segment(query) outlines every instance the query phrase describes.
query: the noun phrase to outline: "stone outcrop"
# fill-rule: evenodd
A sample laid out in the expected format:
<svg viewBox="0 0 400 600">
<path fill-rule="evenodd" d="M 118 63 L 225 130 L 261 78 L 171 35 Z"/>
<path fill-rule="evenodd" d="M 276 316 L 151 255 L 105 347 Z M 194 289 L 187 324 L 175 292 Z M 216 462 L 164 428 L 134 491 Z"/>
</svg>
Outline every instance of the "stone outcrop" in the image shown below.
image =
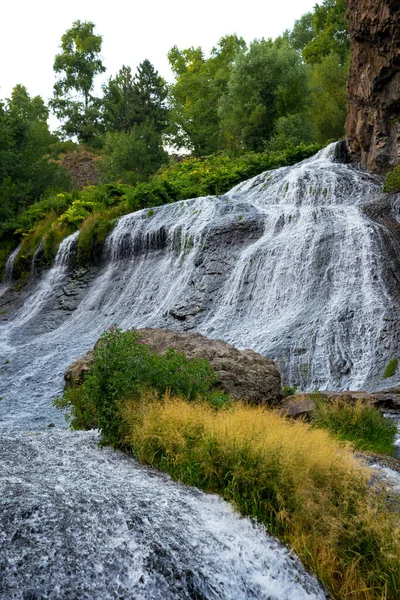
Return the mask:
<svg viewBox="0 0 400 600">
<path fill-rule="evenodd" d="M 346 129 L 349 151 L 354 161 L 360 162 L 371 171 L 382 174 L 400 163 L 400 13 L 399 0 L 347 0 L 347 15 L 351 40 L 351 65 L 348 83 L 348 114 Z"/>
<path fill-rule="evenodd" d="M 97 185 L 99 182 L 99 172 L 96 166 L 96 159 L 94 155 L 89 152 L 83 151 L 78 152 L 72 152 L 66 155 L 61 162 L 61 165 L 70 173 L 74 186 L 80 189 L 89 185 Z"/>
<path fill-rule="evenodd" d="M 145 328 L 138 330 L 144 342 L 153 350 L 163 354 L 170 346 L 185 354 L 187 358 L 204 358 L 209 360 L 216 376 L 218 385 L 222 390 L 234 399 L 245 399 L 255 404 L 278 405 L 282 398 L 280 372 L 273 361 L 251 350 L 239 350 L 222 340 L 210 339 L 198 333 L 178 333 L 170 330 Z M 82 383 L 86 372 L 90 369 L 93 359 L 93 351 L 89 351 L 85 356 L 79 359 L 69 367 L 64 376 L 67 385 L 78 385 Z"/>
<path fill-rule="evenodd" d="M 350 404 L 360 400 L 371 406 L 386 410 L 400 410 L 400 387 L 394 387 L 371 393 L 360 391 L 349 391 L 343 392 L 327 391 L 319 392 L 318 397 L 325 401 L 333 402 L 336 400 Z M 282 415 L 292 418 L 303 418 L 306 420 L 312 420 L 312 412 L 316 406 L 313 393 L 299 393 L 285 398 L 281 404 L 280 411 Z"/>
</svg>

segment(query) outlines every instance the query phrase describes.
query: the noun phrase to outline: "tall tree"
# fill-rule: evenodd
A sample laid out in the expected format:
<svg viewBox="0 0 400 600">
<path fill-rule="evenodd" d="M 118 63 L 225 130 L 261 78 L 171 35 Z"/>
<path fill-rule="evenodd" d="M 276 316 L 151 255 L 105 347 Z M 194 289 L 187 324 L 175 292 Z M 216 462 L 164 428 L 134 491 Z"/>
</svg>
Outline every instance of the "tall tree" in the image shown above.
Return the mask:
<svg viewBox="0 0 400 600">
<path fill-rule="evenodd" d="M 171 111 L 170 142 L 177 147 L 187 147 L 191 149 L 194 155 L 198 156 L 210 154 L 224 148 L 224 143 L 220 129 L 220 118 L 218 114 L 218 103 L 227 87 L 234 61 L 240 52 L 246 46 L 242 38 L 233 35 L 222 38 L 212 50 L 209 58 L 205 57 L 202 49 L 193 47 L 180 51 L 176 46 L 171 49 L 168 56 L 171 67 L 176 77 L 176 81 L 172 86 L 170 95 Z"/>
<path fill-rule="evenodd" d="M 350 49 L 350 41 L 347 22 L 345 18 L 346 4 L 346 0 L 323 0 L 322 4 L 316 4 L 313 13 L 308 13 L 295 23 L 293 30 L 289 35 L 290 39 L 294 46 L 302 50 L 302 54 L 305 61 L 311 64 L 321 62 L 324 57 L 334 52 L 338 57 L 343 65 L 347 61 Z"/>
<path fill-rule="evenodd" d="M 47 124 L 48 110 L 40 96 L 31 98 L 25 87 L 19 84 L 12 89 L 11 97 L 4 103 L 0 103 L 0 222 L 9 218 L 34 201 L 39 199 L 48 187 L 67 184 L 67 180 L 56 163 L 49 160 L 48 153 L 51 146 L 58 138 L 50 132 Z"/>
<path fill-rule="evenodd" d="M 149 121 L 157 132 L 161 133 L 165 129 L 167 118 L 167 109 L 166 105 L 167 89 L 166 83 L 156 70 L 150 61 L 146 59 L 138 67 L 134 78 L 130 67 L 123 66 L 115 77 L 110 79 L 103 87 L 103 118 L 105 129 L 112 132 L 122 131 L 127 132 L 135 125 L 140 125 Z"/>
<path fill-rule="evenodd" d="M 102 37 L 94 33 L 95 25 L 91 22 L 82 22 L 77 19 L 61 38 L 61 53 L 56 55 L 53 68 L 56 73 L 61 75 L 54 86 L 54 97 L 51 103 L 52 108 L 58 118 L 65 120 L 60 130 L 67 136 L 77 136 L 79 141 L 87 143 L 95 141 L 101 129 L 100 122 L 100 113 L 101 103 L 100 99 L 92 95 L 95 75 L 105 72 L 100 56 Z"/>
<path fill-rule="evenodd" d="M 107 83 L 103 85 L 103 121 L 106 132 L 129 132 L 135 121 L 135 108 L 133 82 L 133 78 L 131 68 L 123 65 L 115 77 L 110 77 Z"/>
<path fill-rule="evenodd" d="M 226 92 L 221 99 L 219 111 L 226 143 L 233 148 L 256 151 L 263 150 L 274 131 L 278 119 L 303 111 L 308 99 L 308 71 L 298 53 L 281 37 L 275 42 L 268 40 L 254 40 L 247 52 L 242 52 L 238 57 L 233 68 Z"/>
</svg>

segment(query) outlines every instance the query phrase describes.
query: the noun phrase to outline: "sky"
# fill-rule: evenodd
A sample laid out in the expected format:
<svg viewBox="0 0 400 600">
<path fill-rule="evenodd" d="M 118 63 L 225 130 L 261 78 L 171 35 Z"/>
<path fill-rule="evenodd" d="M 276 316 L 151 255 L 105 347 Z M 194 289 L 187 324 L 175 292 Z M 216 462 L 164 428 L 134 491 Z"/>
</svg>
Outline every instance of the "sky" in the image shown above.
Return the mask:
<svg viewBox="0 0 400 600">
<path fill-rule="evenodd" d="M 77 20 L 94 22 L 95 33 L 103 36 L 103 42 L 101 54 L 107 72 L 97 78 L 97 90 L 110 76 L 114 76 L 123 65 L 131 66 L 134 73 L 138 64 L 147 58 L 167 81 L 173 81 L 167 58 L 168 51 L 175 45 L 182 49 L 192 46 L 201 46 L 207 55 L 223 35 L 236 33 L 248 42 L 256 38 L 275 38 L 285 30 L 292 28 L 294 21 L 315 7 L 316 0 L 248 0 L 240 2 L 233 0 L 205 0 L 190 3 L 186 0 L 140 0 L 136 2 L 114 0 L 103 3 L 99 0 L 68 0 L 62 3 L 56 3 L 52 0 L 21 0 L 4 2 L 0 24 L 0 99 L 8 98 L 15 84 L 23 83 L 31 96 L 41 95 L 46 102 L 51 98 L 55 77 L 53 70 L 54 57 L 59 51 L 61 36 Z"/>
</svg>

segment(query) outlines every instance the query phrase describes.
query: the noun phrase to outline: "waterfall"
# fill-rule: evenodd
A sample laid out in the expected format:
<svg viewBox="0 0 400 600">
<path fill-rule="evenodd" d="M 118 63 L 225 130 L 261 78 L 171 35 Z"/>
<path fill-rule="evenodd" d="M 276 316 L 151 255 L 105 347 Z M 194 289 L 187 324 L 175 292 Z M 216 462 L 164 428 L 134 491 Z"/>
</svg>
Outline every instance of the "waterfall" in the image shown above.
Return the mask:
<svg viewBox="0 0 400 600">
<path fill-rule="evenodd" d="M 110 598 L 217 598 L 299 600 L 326 598 L 324 592 L 293 557 L 264 530 L 239 517 L 221 500 L 176 484 L 110 449 L 97 449 L 97 432 L 66 432 L 63 417 L 49 401 L 63 389 L 63 372 L 69 363 L 88 350 L 107 326 L 116 323 L 123 328 L 151 326 L 198 332 L 261 352 L 278 361 L 286 381 L 306 389 L 380 388 L 385 364 L 399 352 L 397 264 L 398 244 L 386 218 L 368 216 L 373 205 L 382 199 L 380 179 L 336 161 L 334 144 L 307 161 L 258 175 L 219 197 L 207 196 L 141 211 L 121 217 L 106 241 L 102 266 L 86 270 L 69 268 L 78 232 L 61 242 L 53 267 L 38 280 L 23 305 L 8 314 L 0 328 L 0 444 L 4 467 L 0 471 L 0 496 L 8 500 L 1 507 L 3 520 L 0 598 Z M 394 200 L 390 209 L 393 222 L 398 222 L 398 203 Z M 390 262 L 385 250 L 392 248 Z"/>
<path fill-rule="evenodd" d="M 140 211 L 121 217 L 106 241 L 103 265 L 85 285 L 68 271 L 69 256 L 79 233 L 74 234 L 62 242 L 52 269 L 44 275 L 22 308 L 0 330 L 0 347 L 6 360 L 14 356 L 18 377 L 7 367 L 1 377 L 0 390 L 7 422 L 15 424 L 35 413 L 37 419 L 47 419 L 49 398 L 58 393 L 62 386 L 62 374 L 68 363 L 90 348 L 104 329 L 114 322 L 123 328 L 151 326 L 201 332 L 210 337 L 221 338 L 240 348 L 248 347 L 275 359 L 282 370 L 285 382 L 298 385 L 302 389 L 374 389 L 387 385 L 382 376 L 385 366 L 399 351 L 400 342 L 397 325 L 399 306 L 393 274 L 388 273 L 386 247 L 392 237 L 385 224 L 367 217 L 366 208 L 382 198 L 380 179 L 353 166 L 335 162 L 335 145 L 331 145 L 313 157 L 291 167 L 285 167 L 261 174 L 237 186 L 221 197 L 209 196 Z M 398 211 L 393 201 L 394 221 Z M 32 397 L 38 402 L 33 410 Z M 398 383 L 395 375 L 389 383 Z"/>
<path fill-rule="evenodd" d="M 0 297 L 10 288 L 14 273 L 14 263 L 16 258 L 21 248 L 20 243 L 9 256 L 6 262 L 3 280 L 0 284 Z"/>
</svg>

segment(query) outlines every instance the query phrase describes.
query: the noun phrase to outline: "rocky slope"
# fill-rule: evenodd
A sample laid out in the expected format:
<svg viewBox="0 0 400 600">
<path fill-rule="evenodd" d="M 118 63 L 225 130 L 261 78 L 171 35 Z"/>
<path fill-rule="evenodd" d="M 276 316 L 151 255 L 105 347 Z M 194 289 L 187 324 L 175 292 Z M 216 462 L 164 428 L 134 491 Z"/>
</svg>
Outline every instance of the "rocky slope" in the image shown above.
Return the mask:
<svg viewBox="0 0 400 600">
<path fill-rule="evenodd" d="M 351 40 L 351 65 L 348 83 L 348 103 L 349 109 L 346 128 L 349 150 L 354 160 L 359 161 L 370 170 L 377 173 L 383 173 L 400 163 L 400 13 L 398 0 L 348 0 L 347 15 Z"/>
</svg>

